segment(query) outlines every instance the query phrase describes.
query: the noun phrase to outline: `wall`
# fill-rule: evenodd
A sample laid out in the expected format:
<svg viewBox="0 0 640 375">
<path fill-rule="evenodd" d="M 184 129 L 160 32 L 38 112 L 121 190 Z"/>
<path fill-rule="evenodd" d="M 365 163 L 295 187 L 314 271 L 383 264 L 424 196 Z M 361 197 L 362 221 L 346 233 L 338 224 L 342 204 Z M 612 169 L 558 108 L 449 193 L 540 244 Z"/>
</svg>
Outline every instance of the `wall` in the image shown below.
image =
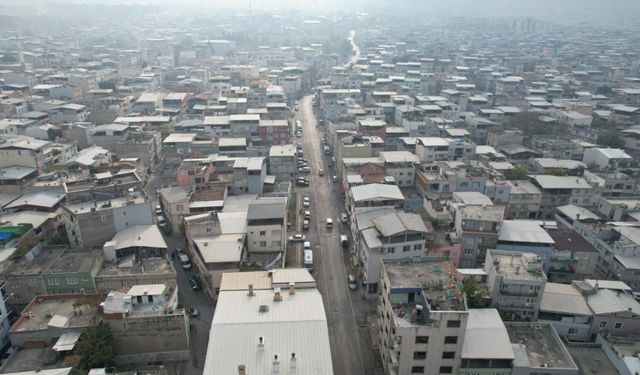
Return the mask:
<svg viewBox="0 0 640 375">
<path fill-rule="evenodd" d="M 153 225 L 154 223 L 151 204 L 150 202 L 142 202 L 144 203 L 130 204 L 119 207 L 115 207 L 112 209 L 113 215 L 113 222 L 116 233 L 131 226 L 140 225 Z"/>
</svg>

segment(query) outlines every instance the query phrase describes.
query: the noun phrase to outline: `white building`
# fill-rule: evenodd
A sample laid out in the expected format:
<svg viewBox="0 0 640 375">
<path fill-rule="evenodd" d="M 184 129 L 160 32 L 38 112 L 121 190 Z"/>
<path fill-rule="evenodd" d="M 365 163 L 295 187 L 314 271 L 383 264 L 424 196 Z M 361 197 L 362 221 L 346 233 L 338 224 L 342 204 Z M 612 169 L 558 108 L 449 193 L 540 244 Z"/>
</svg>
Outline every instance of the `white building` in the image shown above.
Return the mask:
<svg viewBox="0 0 640 375">
<path fill-rule="evenodd" d="M 247 217 L 247 241 L 249 256 L 253 258 L 262 255 L 271 255 L 275 254 L 283 257 L 282 262 L 284 262 L 284 252 L 286 248 L 287 198 L 260 198 L 250 203 L 248 208 Z"/>
<path fill-rule="evenodd" d="M 291 180 L 295 177 L 296 169 L 296 150 L 294 145 L 275 145 L 270 147 L 269 158 L 269 174 L 276 176 L 277 179 L 286 181 Z"/>
<path fill-rule="evenodd" d="M 304 269 L 278 269 L 271 272 L 271 276 L 266 272 L 224 273 L 215 313 L 211 326 L 204 368 L 205 374 L 260 374 L 333 375 L 333 367 L 329 342 L 328 327 L 322 296 L 316 288 L 315 279 Z"/>
<path fill-rule="evenodd" d="M 495 309 L 469 309 L 469 314 L 464 339 L 461 356 L 461 363 L 458 371 L 458 375 L 492 374 L 495 375 L 511 375 L 512 368 L 515 355 L 511 344 L 507 330 L 497 310 Z"/>
<path fill-rule="evenodd" d="M 559 335 L 573 341 L 588 341 L 593 320 L 593 314 L 587 303 L 585 298 L 581 293 L 574 285 L 551 283 L 546 283 L 540 305 L 539 320 L 548 322 L 552 324 Z"/>
<path fill-rule="evenodd" d="M 590 148 L 584 150 L 584 155 L 582 161 L 587 165 L 594 164 L 603 169 L 610 167 L 617 168 L 627 168 L 631 166 L 632 157 L 622 150 L 621 149 L 603 148 Z"/>
</svg>

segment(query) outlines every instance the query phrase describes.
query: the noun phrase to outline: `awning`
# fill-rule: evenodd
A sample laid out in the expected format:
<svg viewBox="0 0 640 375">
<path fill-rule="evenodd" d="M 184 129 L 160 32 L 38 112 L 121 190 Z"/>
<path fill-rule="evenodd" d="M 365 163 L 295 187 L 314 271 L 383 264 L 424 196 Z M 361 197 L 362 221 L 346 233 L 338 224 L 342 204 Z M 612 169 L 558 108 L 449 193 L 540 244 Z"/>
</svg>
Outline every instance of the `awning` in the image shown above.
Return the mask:
<svg viewBox="0 0 640 375">
<path fill-rule="evenodd" d="M 54 350 L 58 352 L 64 351 L 68 351 L 72 350 L 75 346 L 82 332 L 66 332 L 61 335 L 53 347 L 53 351 Z"/>
</svg>

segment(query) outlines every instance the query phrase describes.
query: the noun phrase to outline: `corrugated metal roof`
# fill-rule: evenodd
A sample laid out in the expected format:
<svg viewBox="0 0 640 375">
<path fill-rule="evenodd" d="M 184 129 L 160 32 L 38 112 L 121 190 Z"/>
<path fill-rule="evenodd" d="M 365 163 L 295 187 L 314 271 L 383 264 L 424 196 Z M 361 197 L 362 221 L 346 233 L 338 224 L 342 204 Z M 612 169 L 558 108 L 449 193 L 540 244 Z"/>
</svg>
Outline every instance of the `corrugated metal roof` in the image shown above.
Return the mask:
<svg viewBox="0 0 640 375">
<path fill-rule="evenodd" d="M 351 193 L 354 201 L 385 200 L 403 200 L 404 196 L 398 186 L 381 184 L 369 184 L 358 186 L 351 188 Z"/>
<path fill-rule="evenodd" d="M 540 311 L 550 312 L 562 314 L 581 315 L 585 315 L 590 316 L 592 313 L 585 299 L 577 289 L 573 285 L 552 283 L 546 283 L 540 306 Z"/>
<path fill-rule="evenodd" d="M 587 300 L 587 303 L 592 310 L 597 315 L 625 312 L 629 311 L 637 315 L 640 314 L 640 304 L 629 294 L 608 289 L 599 289 L 594 295 L 590 295 Z"/>
<path fill-rule="evenodd" d="M 301 375 L 309 374 L 328 375 L 333 374 L 327 322 L 321 295 L 316 289 L 300 289 L 290 296 L 285 289 L 282 293 L 282 302 L 273 302 L 273 290 L 256 290 L 251 298 L 246 291 L 222 291 L 219 296 L 211 328 L 206 359 L 204 365 L 204 374 L 235 374 L 239 365 L 244 365 L 248 374 L 270 374 L 273 370 L 274 355 L 278 355 L 280 373 L 290 373 L 291 353 L 295 353 L 297 368 L 295 373 Z M 259 337 L 263 337 L 264 347 L 259 347 Z M 264 306 L 265 312 L 259 312 L 260 306 Z"/>
<path fill-rule="evenodd" d="M 469 309 L 469 312 L 461 355 L 462 359 L 513 359 L 515 355 L 513 351 L 508 333 L 505 326 L 496 309 Z"/>
<path fill-rule="evenodd" d="M 410 213 L 398 212 L 394 212 L 387 215 L 376 217 L 371 220 L 378 231 L 385 237 L 391 236 L 397 234 L 407 231 L 412 231 L 426 233 L 428 231 L 420 215 Z"/>
<path fill-rule="evenodd" d="M 264 198 L 251 202 L 249 205 L 247 213 L 247 219 L 250 220 L 263 219 L 284 218 L 286 213 L 286 198 Z"/>
<path fill-rule="evenodd" d="M 499 234 L 499 241 L 518 242 L 549 244 L 556 243 L 553 239 L 536 221 L 522 220 L 506 220 L 502 222 Z"/>
</svg>

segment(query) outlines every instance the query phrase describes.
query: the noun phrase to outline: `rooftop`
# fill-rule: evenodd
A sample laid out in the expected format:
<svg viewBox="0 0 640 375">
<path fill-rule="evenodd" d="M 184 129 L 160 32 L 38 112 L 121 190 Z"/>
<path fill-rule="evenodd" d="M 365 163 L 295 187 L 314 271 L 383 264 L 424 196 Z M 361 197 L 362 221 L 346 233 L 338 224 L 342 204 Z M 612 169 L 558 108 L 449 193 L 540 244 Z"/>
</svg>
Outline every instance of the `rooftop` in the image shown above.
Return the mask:
<svg viewBox="0 0 640 375">
<path fill-rule="evenodd" d="M 18 198 L 4 207 L 7 209 L 16 208 L 23 206 L 32 206 L 48 208 L 52 208 L 66 197 L 62 191 L 52 190 L 48 191 L 41 191 L 26 193 L 22 195 Z"/>
<path fill-rule="evenodd" d="M 11 331 L 16 332 L 46 330 L 50 327 L 67 329 L 76 327 L 83 328 L 96 325 L 99 318 L 98 304 L 91 304 L 89 300 L 92 295 L 48 295 L 35 297 L 25 309 L 16 323 L 12 326 Z M 82 301 L 87 301 L 84 305 Z"/>
<path fill-rule="evenodd" d="M 529 177 L 539 184 L 538 185 L 544 189 L 592 189 L 591 185 L 582 177 L 566 176 L 540 175 L 533 175 Z"/>
<path fill-rule="evenodd" d="M 514 359 L 514 354 L 507 330 L 497 310 L 495 309 L 469 309 L 469 314 L 466 327 L 462 351 L 461 358 L 466 359 Z"/>
<path fill-rule="evenodd" d="M 136 225 L 127 228 L 116 233 L 111 242 L 115 242 L 116 250 L 136 247 L 157 248 L 166 249 L 167 245 L 160 231 L 156 225 Z"/>
<path fill-rule="evenodd" d="M 577 368 L 570 355 L 552 325 L 548 323 L 520 323 L 510 322 L 505 324 L 515 353 L 514 367 L 549 368 L 577 369 Z"/>
<path fill-rule="evenodd" d="M 261 198 L 263 199 L 258 199 L 250 203 L 248 208 L 247 219 L 250 220 L 271 219 L 276 218 L 284 218 L 286 214 L 286 198 Z"/>
<path fill-rule="evenodd" d="M 376 217 L 370 220 L 383 237 L 387 237 L 400 234 L 406 232 L 418 232 L 425 233 L 429 232 L 420 215 L 398 211 L 382 216 Z"/>
<path fill-rule="evenodd" d="M 588 316 L 592 315 L 591 309 L 589 307 L 584 296 L 572 285 L 547 282 L 542 297 L 540 307 L 540 311 L 570 315 L 579 315 Z"/>
<path fill-rule="evenodd" d="M 540 244 L 553 244 L 554 242 L 553 238 L 539 224 L 539 222 L 531 220 L 503 220 L 499 233 L 498 241 L 508 242 L 512 242 Z"/>
<path fill-rule="evenodd" d="M 401 191 L 396 185 L 376 184 L 369 184 L 365 185 L 357 186 L 351 188 L 351 194 L 355 202 L 364 201 L 396 200 L 404 200 L 404 197 Z"/>
<path fill-rule="evenodd" d="M 525 253 L 514 251 L 506 251 L 502 250 L 488 249 L 487 252 L 490 256 L 497 274 L 501 276 L 506 280 L 516 280 L 531 281 L 546 282 L 546 276 L 542 270 L 542 262 L 538 255 L 531 253 Z M 487 265 L 484 265 L 486 270 Z"/>
<path fill-rule="evenodd" d="M 219 263 L 232 262 L 236 263 L 241 260 L 245 234 L 220 234 L 222 235 L 203 237 L 194 237 L 192 239 L 203 259 L 204 263 Z"/>
<path fill-rule="evenodd" d="M 97 275 L 99 277 L 106 277 L 143 274 L 151 275 L 155 274 L 160 275 L 171 274 L 175 275 L 176 271 L 171 264 L 166 258 L 145 258 L 143 259 L 138 259 L 134 262 L 130 261 L 124 261 L 119 263 L 107 262 L 103 262 L 102 266 Z"/>
<path fill-rule="evenodd" d="M 501 221 L 503 217 L 504 211 L 504 207 L 500 206 L 483 206 L 469 205 L 460 207 L 460 213 L 463 219 L 477 220 L 492 221 Z"/>
</svg>

